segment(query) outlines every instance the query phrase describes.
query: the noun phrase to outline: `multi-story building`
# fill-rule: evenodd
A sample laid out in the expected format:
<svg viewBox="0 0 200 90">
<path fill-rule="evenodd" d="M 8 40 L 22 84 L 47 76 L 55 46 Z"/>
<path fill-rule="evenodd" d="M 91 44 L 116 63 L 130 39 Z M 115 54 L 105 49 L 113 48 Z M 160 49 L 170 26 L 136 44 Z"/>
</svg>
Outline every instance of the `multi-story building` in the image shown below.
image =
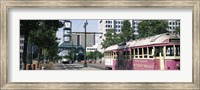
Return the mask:
<svg viewBox="0 0 200 90">
<path fill-rule="evenodd" d="M 72 45 L 82 46 L 84 49 L 85 45 L 85 33 L 83 32 L 75 32 L 71 33 L 71 42 L 74 44 Z M 94 32 L 86 32 L 86 47 L 93 47 L 91 46 L 95 45 L 95 36 Z"/>
<path fill-rule="evenodd" d="M 176 28 L 180 26 L 180 20 L 168 20 L 168 23 L 169 31 L 175 31 Z"/>
<path fill-rule="evenodd" d="M 22 69 L 22 67 L 23 65 L 22 66 L 23 60 L 23 54 L 24 42 L 24 36 L 22 35 L 20 35 L 20 69 Z"/>
<path fill-rule="evenodd" d="M 105 40 L 104 34 L 110 29 L 114 29 L 116 33 L 117 34 L 121 33 L 121 28 L 123 24 L 123 20 L 99 20 L 98 22 L 99 28 L 99 32 L 102 32 L 103 34 L 99 36 L 98 46 L 98 50 L 101 51 L 102 51 L 101 47 L 102 48 L 101 42 L 103 41 L 104 38 Z M 137 35 L 138 34 L 137 29 L 138 31 L 138 23 L 141 21 L 139 20 L 129 20 L 131 24 L 131 27 L 133 31 L 134 32 L 132 33 Z"/>
</svg>

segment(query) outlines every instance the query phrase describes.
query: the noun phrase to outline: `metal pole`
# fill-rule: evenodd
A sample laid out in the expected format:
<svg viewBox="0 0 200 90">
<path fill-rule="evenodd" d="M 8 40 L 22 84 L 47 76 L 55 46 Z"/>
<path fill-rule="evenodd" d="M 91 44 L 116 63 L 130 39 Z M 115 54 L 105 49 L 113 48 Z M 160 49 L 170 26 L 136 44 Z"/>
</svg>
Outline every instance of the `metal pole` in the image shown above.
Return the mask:
<svg viewBox="0 0 200 90">
<path fill-rule="evenodd" d="M 86 56 L 86 27 L 88 23 L 86 19 L 86 22 L 84 23 L 85 33 L 85 44 L 84 57 L 84 67 L 87 67 Z"/>
</svg>

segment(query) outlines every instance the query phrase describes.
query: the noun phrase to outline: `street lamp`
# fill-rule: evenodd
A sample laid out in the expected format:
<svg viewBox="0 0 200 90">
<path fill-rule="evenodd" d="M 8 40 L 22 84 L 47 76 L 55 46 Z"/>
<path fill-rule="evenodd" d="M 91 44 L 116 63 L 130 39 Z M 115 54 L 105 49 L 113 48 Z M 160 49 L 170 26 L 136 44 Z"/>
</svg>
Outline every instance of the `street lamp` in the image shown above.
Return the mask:
<svg viewBox="0 0 200 90">
<path fill-rule="evenodd" d="M 87 19 L 85 23 L 84 22 L 85 34 L 85 44 L 84 57 L 84 67 L 87 67 L 86 56 L 86 27 L 88 24 Z"/>
</svg>

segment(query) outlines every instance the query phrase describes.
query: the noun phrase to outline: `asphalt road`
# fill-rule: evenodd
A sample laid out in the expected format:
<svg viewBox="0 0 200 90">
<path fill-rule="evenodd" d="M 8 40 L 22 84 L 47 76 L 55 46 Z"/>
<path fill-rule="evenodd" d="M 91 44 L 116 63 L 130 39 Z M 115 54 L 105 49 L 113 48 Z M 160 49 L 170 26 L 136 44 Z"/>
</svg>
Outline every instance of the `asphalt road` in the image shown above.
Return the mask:
<svg viewBox="0 0 200 90">
<path fill-rule="evenodd" d="M 83 64 L 84 63 L 76 63 L 68 64 L 64 64 L 60 63 L 62 64 L 56 63 L 54 64 L 52 69 L 55 70 L 105 70 L 104 64 L 99 63 L 101 64 L 88 64 L 88 67 L 84 67 Z"/>
</svg>

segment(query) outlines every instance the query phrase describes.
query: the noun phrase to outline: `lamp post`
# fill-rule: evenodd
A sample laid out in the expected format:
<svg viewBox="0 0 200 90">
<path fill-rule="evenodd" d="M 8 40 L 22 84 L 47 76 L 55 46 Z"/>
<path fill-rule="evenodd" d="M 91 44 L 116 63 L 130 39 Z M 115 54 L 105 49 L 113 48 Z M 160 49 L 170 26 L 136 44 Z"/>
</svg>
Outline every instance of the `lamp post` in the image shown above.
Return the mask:
<svg viewBox="0 0 200 90">
<path fill-rule="evenodd" d="M 88 24 L 87 19 L 85 23 L 84 22 L 85 34 L 85 44 L 84 57 L 84 67 L 87 67 L 86 56 L 86 27 Z"/>
</svg>

